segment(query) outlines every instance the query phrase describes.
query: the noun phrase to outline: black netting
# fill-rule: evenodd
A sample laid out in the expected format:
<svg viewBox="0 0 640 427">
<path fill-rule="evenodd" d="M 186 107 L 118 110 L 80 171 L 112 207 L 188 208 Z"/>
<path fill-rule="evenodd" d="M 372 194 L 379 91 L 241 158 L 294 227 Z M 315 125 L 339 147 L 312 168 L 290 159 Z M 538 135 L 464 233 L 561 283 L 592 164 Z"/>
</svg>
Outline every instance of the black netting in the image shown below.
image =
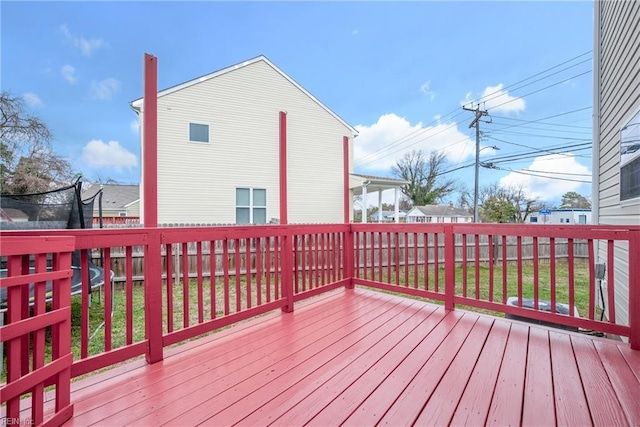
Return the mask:
<svg viewBox="0 0 640 427">
<path fill-rule="evenodd" d="M 76 228 L 70 227 L 77 202 L 77 184 L 70 186 L 56 190 L 42 193 L 15 195 L 0 194 L 0 230 L 8 230 L 53 229 Z"/>
<path fill-rule="evenodd" d="M 85 200 L 81 200 L 81 182 L 79 181 L 70 186 L 47 192 L 31 194 L 17 195 L 0 194 L 0 230 L 72 229 L 92 228 L 94 203 L 100 192 Z M 81 291 L 80 262 L 80 251 L 75 251 L 72 255 L 73 276 L 72 281 L 72 293 Z M 89 278 L 90 288 L 100 286 L 105 282 L 102 268 L 95 266 L 89 257 Z M 6 308 L 6 288 L 0 288 L 0 309 Z M 0 277 L 4 277 L 6 273 L 6 259 L 0 259 Z M 47 291 L 50 291 L 51 284 L 47 282 Z"/>
</svg>

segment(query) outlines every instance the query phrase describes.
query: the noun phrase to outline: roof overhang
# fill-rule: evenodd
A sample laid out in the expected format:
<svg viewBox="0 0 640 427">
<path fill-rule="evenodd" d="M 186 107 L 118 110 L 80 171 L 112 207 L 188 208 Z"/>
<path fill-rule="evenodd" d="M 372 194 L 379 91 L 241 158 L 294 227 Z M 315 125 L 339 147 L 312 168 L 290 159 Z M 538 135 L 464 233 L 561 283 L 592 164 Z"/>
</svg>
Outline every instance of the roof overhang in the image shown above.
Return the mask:
<svg viewBox="0 0 640 427">
<path fill-rule="evenodd" d="M 408 181 L 394 178 L 382 177 L 374 176 L 370 175 L 350 174 L 349 185 L 355 196 L 362 194 L 363 187 L 367 187 L 367 193 L 375 192 L 398 188 L 409 183 Z"/>
</svg>

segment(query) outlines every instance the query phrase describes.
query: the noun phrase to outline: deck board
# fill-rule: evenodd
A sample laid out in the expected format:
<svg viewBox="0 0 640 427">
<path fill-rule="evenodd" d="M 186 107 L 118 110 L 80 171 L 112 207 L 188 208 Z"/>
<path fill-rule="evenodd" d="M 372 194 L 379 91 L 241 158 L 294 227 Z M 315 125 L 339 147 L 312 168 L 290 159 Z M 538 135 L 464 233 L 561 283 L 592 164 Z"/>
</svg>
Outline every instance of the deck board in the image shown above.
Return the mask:
<svg viewBox="0 0 640 427">
<path fill-rule="evenodd" d="M 551 331 L 550 334 L 550 345 L 552 365 L 554 372 L 553 379 L 554 395 L 554 399 L 556 411 L 556 418 L 558 425 L 577 425 L 579 426 L 590 425 L 592 422 L 589 411 L 579 372 L 575 362 L 575 358 L 569 335 Z"/>
<path fill-rule="evenodd" d="M 486 422 L 493 394 L 509 333 L 510 324 L 497 318 L 494 323 L 478 361 L 472 373 L 454 414 L 451 424 L 456 425 L 482 425 Z"/>
<path fill-rule="evenodd" d="M 76 414 L 66 425 L 304 425 L 482 425 L 557 424 L 562 425 L 637 425 L 640 421 L 640 352 L 630 350 L 626 344 L 463 311 L 445 311 L 441 306 L 361 289 L 335 291 L 298 305 L 293 313 L 274 313 L 170 350 L 164 361 L 149 366 L 138 362 L 73 383 L 72 396 Z"/>
<path fill-rule="evenodd" d="M 547 425 L 548 426 L 556 424 L 554 405 L 553 384 L 548 331 L 537 328 L 530 328 L 529 343 L 527 357 L 525 377 L 525 381 L 524 404 L 522 418 L 522 425 L 526 426 Z"/>
</svg>

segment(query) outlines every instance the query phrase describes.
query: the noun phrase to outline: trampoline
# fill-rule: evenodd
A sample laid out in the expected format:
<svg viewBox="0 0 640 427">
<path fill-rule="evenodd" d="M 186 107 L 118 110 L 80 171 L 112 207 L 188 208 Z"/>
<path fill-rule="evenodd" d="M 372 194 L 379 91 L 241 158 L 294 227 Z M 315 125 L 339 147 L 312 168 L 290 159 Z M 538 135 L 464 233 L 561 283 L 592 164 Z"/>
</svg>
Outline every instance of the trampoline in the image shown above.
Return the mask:
<svg viewBox="0 0 640 427">
<path fill-rule="evenodd" d="M 77 229 L 92 228 L 94 204 L 96 200 L 101 207 L 102 189 L 87 199 L 81 199 L 82 180 L 78 179 L 72 185 L 47 192 L 16 195 L 0 194 L 0 230 Z M 90 255 L 88 261 L 89 294 L 94 289 L 103 287 L 105 283 L 104 269 L 94 264 Z M 72 295 L 82 293 L 82 283 L 80 261 L 80 250 L 73 252 L 72 259 L 72 268 L 73 272 L 71 290 Z M 0 310 L 7 310 L 7 288 L 0 288 Z M 7 277 L 6 259 L 0 259 L 0 277 Z M 49 302 L 52 286 L 52 282 L 46 282 L 46 295 Z M 34 284 L 30 284 L 30 301 L 33 302 Z M 109 271 L 108 282 L 112 283 L 114 273 Z M 34 273 L 35 269 L 32 265 L 30 273 Z"/>
</svg>

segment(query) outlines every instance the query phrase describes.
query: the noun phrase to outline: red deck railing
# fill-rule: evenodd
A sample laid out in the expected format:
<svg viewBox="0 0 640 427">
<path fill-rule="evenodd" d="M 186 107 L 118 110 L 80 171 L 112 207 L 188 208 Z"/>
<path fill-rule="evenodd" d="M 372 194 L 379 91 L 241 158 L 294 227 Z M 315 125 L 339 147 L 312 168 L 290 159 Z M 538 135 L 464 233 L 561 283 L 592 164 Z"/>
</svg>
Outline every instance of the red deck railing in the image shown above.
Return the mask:
<svg viewBox="0 0 640 427">
<path fill-rule="evenodd" d="M 460 224 L 346 224 L 342 225 L 287 225 L 236 227 L 106 229 L 96 230 L 46 230 L 45 236 L 75 237 L 73 249 L 80 250 L 81 294 L 73 298 L 74 330 L 79 330 L 70 376 L 75 377 L 143 354 L 150 363 L 163 359 L 163 348 L 278 308 L 286 312 L 293 310 L 295 302 L 338 287 L 360 285 L 441 301 L 447 309 L 466 306 L 534 320 L 629 337 L 632 348 L 640 347 L 640 297 L 638 293 L 640 246 L 639 228 L 578 226 L 569 227 Z M 43 244 L 21 245 L 23 237 L 48 243 L 41 231 L 1 232 L 3 255 L 15 271 L 17 249 L 40 260 Z M 6 355 L 11 367 L 3 391 L 3 402 L 18 395 L 4 391 L 16 389 L 16 367 L 28 348 L 16 346 L 17 335 L 6 335 L 3 328 L 2 340 L 12 348 Z M 615 278 L 625 272 L 629 280 L 627 312 L 630 324 L 622 324 L 617 309 L 622 289 L 614 289 Z M 3 279 L 3 286 L 12 288 L 11 307 L 23 305 L 19 316 L 10 311 L 7 330 L 14 330 L 28 311 L 11 284 Z M 89 276 L 90 263 L 103 266 L 108 284 L 99 291 L 92 287 Z M 606 263 L 605 287 L 600 288 L 595 269 L 596 262 Z M 42 332 L 34 333 L 34 360 L 41 360 Z M 44 303 L 36 299 L 33 319 L 53 314 L 45 313 Z M 69 302 L 54 299 L 54 309 L 70 313 Z M 580 309 L 563 314 L 557 311 L 557 304 Z M 58 357 L 72 363 L 67 350 L 57 350 Z M 602 295 L 607 316 L 603 318 L 597 302 Z M 68 322 L 57 326 L 71 332 Z M 542 306 L 544 300 L 550 302 L 550 310 Z M 35 276 L 27 280 L 45 280 Z M 59 349 L 68 344 L 56 343 Z"/>
<path fill-rule="evenodd" d="M 33 424 L 60 424 L 73 415 L 73 406 L 70 401 L 70 386 L 72 357 L 71 350 L 71 329 L 70 286 L 72 274 L 70 258 L 75 246 L 73 237 L 59 238 L 43 237 L 23 238 L 3 236 L 0 254 L 6 262 L 6 275 L 0 279 L 0 288 L 6 291 L 7 299 L 6 325 L 0 328 L 1 341 L 6 345 L 7 381 L 0 389 L 1 403 L 4 407 L 4 424 L 17 424 L 20 419 L 21 398 L 30 399 L 31 419 Z M 45 386 L 55 386 L 55 409 L 53 413 L 44 414 Z M 46 312 L 47 300 L 51 301 L 51 309 Z M 47 336 L 50 341 L 50 345 L 46 346 Z"/>
</svg>

